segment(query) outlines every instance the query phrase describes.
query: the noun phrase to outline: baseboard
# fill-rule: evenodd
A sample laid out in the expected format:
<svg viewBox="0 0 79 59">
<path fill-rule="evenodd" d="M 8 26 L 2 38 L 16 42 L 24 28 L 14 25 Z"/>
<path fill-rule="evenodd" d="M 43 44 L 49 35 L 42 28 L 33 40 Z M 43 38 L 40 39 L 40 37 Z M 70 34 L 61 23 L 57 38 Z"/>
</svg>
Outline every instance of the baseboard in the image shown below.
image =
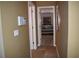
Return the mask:
<svg viewBox="0 0 79 59">
<path fill-rule="evenodd" d="M 30 49 L 30 58 L 32 58 L 32 49 Z"/>
<path fill-rule="evenodd" d="M 37 45 L 40 46 L 40 44 Z"/>
<path fill-rule="evenodd" d="M 57 56 L 59 59 L 60 56 L 56 45 Z"/>
<path fill-rule="evenodd" d="M 53 44 L 54 47 L 56 47 L 56 44 Z"/>
</svg>

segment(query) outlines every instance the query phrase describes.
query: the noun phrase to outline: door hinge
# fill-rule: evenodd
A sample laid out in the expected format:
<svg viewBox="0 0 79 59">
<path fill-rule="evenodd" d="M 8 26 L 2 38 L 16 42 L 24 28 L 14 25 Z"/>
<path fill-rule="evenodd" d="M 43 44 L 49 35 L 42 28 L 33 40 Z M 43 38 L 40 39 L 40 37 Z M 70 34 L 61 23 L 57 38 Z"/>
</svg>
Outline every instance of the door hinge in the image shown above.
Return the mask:
<svg viewBox="0 0 79 59">
<path fill-rule="evenodd" d="M 34 45 L 34 42 L 33 43 Z"/>
</svg>

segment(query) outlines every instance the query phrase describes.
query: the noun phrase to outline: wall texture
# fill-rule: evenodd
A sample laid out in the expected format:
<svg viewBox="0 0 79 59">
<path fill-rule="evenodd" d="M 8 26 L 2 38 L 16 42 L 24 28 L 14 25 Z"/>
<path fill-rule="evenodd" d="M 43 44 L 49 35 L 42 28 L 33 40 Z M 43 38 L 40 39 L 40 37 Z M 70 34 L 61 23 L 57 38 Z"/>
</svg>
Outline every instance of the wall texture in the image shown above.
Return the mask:
<svg viewBox="0 0 79 59">
<path fill-rule="evenodd" d="M 2 24 L 3 30 L 4 44 L 5 57 L 29 57 L 30 56 L 29 49 L 30 51 L 29 46 L 29 44 L 28 31 L 29 33 L 28 28 L 28 24 L 27 24 L 23 26 L 18 26 L 17 23 L 17 16 L 23 16 L 27 18 L 28 20 L 27 16 L 28 18 L 28 11 L 27 7 L 28 9 L 27 2 L 0 2 L 0 6 L 2 14 L 1 13 L 2 19 Z M 18 29 L 20 33 L 19 36 L 15 37 L 13 35 L 13 31 L 15 30 Z"/>
<path fill-rule="evenodd" d="M 68 2 L 64 1 L 65 2 L 57 2 L 57 5 L 60 7 L 58 7 L 61 21 L 59 29 L 56 33 L 56 43 L 57 47 L 60 57 L 67 57 L 67 48 L 68 34 Z"/>
<path fill-rule="evenodd" d="M 75 2 L 70 1 L 68 4 L 69 8 L 68 6 L 69 15 L 68 13 L 68 20 L 69 18 L 68 22 L 69 26 L 68 27 L 68 57 L 76 57 L 74 58 L 78 57 L 79 59 L 79 2 L 77 1 L 78 2 L 73 1 Z"/>
</svg>

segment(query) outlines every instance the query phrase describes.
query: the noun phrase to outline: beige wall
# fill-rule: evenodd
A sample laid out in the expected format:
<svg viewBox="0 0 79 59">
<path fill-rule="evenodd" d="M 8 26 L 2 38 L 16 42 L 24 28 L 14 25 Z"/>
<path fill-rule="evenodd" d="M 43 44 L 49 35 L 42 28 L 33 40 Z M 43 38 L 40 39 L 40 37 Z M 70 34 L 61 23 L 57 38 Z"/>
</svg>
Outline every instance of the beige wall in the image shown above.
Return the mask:
<svg viewBox="0 0 79 59">
<path fill-rule="evenodd" d="M 5 55 L 7 57 L 29 57 L 29 49 L 30 51 L 29 46 L 28 31 L 28 24 L 24 26 L 18 26 L 17 23 L 17 16 L 23 16 L 27 18 L 29 16 L 27 15 L 28 13 L 27 9 L 28 11 L 27 6 L 27 2 L 0 2 L 0 6 L 2 14 L 2 19 L 3 33 L 4 41 Z M 18 29 L 20 32 L 19 36 L 15 37 L 13 35 L 13 31 L 16 29 Z"/>
<path fill-rule="evenodd" d="M 69 5 L 68 9 L 69 13 L 68 15 L 69 15 L 68 19 L 69 17 L 68 24 L 69 24 L 68 31 L 68 57 L 79 57 L 79 2 L 78 1 L 76 2 L 74 1 L 73 3 L 72 1 L 68 3 Z"/>
<path fill-rule="evenodd" d="M 56 2 L 55 4 L 56 1 L 37 1 L 37 6 L 49 6 L 56 5 Z"/>
<path fill-rule="evenodd" d="M 56 33 L 56 43 L 59 54 L 60 57 L 67 57 L 67 47 L 68 33 L 68 2 L 67 2 L 63 1 L 65 2 L 57 2 L 58 7 L 59 6 L 58 10 L 59 8 L 59 11 L 61 22 L 59 29 Z"/>
</svg>

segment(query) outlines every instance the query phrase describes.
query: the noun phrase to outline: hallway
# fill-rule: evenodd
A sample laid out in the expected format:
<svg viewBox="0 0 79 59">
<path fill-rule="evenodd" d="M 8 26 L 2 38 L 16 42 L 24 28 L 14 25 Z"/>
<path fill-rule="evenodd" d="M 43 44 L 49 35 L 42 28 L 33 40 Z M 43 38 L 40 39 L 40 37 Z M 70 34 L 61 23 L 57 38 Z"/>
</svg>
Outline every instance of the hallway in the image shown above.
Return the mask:
<svg viewBox="0 0 79 59">
<path fill-rule="evenodd" d="M 53 36 L 51 35 L 42 35 L 42 41 L 41 46 L 36 49 L 38 50 L 32 50 L 32 57 L 35 58 L 57 58 L 57 54 L 56 49 L 57 48 L 53 47 Z"/>
<path fill-rule="evenodd" d="M 38 49 L 37 50 L 33 50 L 32 53 L 32 58 L 57 58 L 56 48 L 54 47 L 50 47 L 52 46 L 48 47 L 38 47 Z"/>
<path fill-rule="evenodd" d="M 54 1 L 56 2 L 35 2 L 34 4 L 34 8 L 36 5 L 36 10 L 32 9 L 34 12 L 35 15 L 37 15 L 33 17 L 33 22 L 32 22 L 33 24 L 32 25 L 35 27 L 34 30 L 31 25 L 31 27 L 33 30 L 32 33 L 30 35 L 32 34 L 32 37 L 29 38 L 31 38 L 30 42 L 31 40 L 31 45 L 30 43 L 32 50 L 31 48 L 32 52 L 32 57 L 35 58 L 57 58 L 57 55 L 59 55 L 59 57 L 67 57 L 67 51 L 68 45 L 67 47 L 67 42 L 68 36 L 67 38 L 68 32 L 68 16 L 67 18 L 68 14 L 68 5 L 67 3 L 69 2 L 60 2 Z M 48 33 L 50 34 L 51 33 L 54 35 L 50 36 L 49 37 Z M 35 14 L 35 10 L 36 12 L 38 14 Z M 29 23 L 30 26 L 31 23 Z M 30 18 L 33 16 L 29 17 Z M 35 34 L 36 32 L 36 36 Z M 50 4 L 51 3 L 53 4 Z M 32 14 L 32 11 L 31 12 Z M 57 47 L 54 47 L 55 46 Z"/>
<path fill-rule="evenodd" d="M 53 46 L 53 35 L 42 35 L 41 44 L 41 46 Z"/>
</svg>

